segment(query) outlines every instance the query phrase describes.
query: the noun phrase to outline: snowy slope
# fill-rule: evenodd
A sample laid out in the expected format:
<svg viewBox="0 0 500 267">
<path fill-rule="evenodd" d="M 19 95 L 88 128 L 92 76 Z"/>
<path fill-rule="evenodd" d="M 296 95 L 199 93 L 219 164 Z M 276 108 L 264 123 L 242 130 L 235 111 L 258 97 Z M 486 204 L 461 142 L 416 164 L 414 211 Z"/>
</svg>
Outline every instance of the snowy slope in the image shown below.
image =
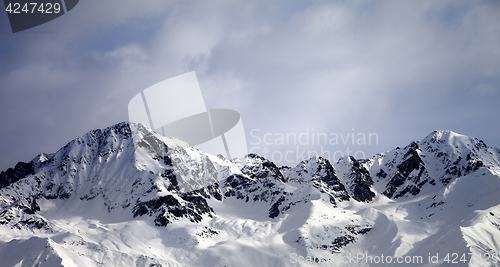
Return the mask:
<svg viewBox="0 0 500 267">
<path fill-rule="evenodd" d="M 176 139 L 163 138 L 140 124 L 121 123 L 103 130 L 94 130 L 72 141 L 54 154 L 41 154 L 28 163 L 20 163 L 0 175 L 0 266 L 320 266 L 399 266 L 398 259 L 408 266 L 499 266 L 500 232 L 500 154 L 498 149 L 489 148 L 480 140 L 450 132 L 436 131 L 420 141 L 376 155 L 370 159 L 344 158 L 333 164 L 320 157 L 311 158 L 294 167 L 279 167 L 265 158 L 252 154 L 234 162 L 193 149 L 186 143 Z"/>
</svg>

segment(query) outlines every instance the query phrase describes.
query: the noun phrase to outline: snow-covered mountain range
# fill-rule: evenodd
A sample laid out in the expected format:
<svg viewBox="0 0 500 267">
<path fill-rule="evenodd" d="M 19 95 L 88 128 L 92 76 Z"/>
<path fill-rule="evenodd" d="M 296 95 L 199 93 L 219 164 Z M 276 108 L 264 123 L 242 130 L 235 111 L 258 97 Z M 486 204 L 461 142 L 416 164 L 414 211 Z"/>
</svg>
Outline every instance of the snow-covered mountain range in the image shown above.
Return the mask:
<svg viewBox="0 0 500 267">
<path fill-rule="evenodd" d="M 55 153 L 39 155 L 29 163 L 20 163 L 0 174 L 0 266 L 268 266 L 500 266 L 500 151 L 477 139 L 446 131 L 435 131 L 420 141 L 379 154 L 370 159 L 343 158 L 334 164 L 320 157 L 311 158 L 293 167 L 280 167 L 259 155 L 249 154 L 242 160 L 231 160 L 197 151 L 179 139 L 163 138 L 141 124 L 124 122 L 102 130 L 94 130 L 72 141 Z"/>
</svg>

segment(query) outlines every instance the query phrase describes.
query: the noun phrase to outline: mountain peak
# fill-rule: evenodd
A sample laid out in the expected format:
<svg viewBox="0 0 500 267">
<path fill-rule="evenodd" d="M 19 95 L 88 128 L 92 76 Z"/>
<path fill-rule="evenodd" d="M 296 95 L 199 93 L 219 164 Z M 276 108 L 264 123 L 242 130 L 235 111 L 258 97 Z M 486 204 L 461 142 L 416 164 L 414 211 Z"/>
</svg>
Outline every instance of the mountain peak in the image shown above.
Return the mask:
<svg viewBox="0 0 500 267">
<path fill-rule="evenodd" d="M 487 147 L 484 142 L 476 138 L 464 135 L 451 131 L 435 130 L 419 142 L 421 144 L 429 144 L 433 143 L 438 144 L 447 144 L 451 146 L 464 146 L 477 145 L 484 148 Z"/>
</svg>

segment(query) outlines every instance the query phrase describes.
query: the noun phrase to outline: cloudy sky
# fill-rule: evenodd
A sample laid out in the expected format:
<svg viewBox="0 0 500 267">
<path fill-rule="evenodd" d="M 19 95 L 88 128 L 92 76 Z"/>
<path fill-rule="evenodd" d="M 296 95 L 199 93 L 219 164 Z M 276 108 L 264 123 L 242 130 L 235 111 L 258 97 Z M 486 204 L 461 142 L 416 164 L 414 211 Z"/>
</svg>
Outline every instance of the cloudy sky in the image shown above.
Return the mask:
<svg viewBox="0 0 500 267">
<path fill-rule="evenodd" d="M 489 146 L 500 147 L 500 1 L 292 1 L 177 1 L 83 0 L 66 15 L 35 28 L 12 34 L 6 12 L 0 12 L 0 168 L 4 170 L 19 161 L 28 161 L 41 152 L 54 152 L 71 140 L 93 129 L 106 127 L 128 119 L 127 105 L 131 98 L 144 89 L 160 81 L 191 71 L 196 71 L 207 108 L 231 108 L 241 113 L 249 148 L 256 152 L 277 151 L 273 156 L 278 160 L 288 151 L 293 151 L 287 164 L 301 159 L 300 152 L 327 150 L 347 154 L 347 150 L 368 156 L 422 139 L 435 129 L 448 130 L 482 139 Z M 277 138 L 282 134 L 298 135 L 303 133 L 337 135 L 339 143 L 298 145 L 286 140 L 284 145 Z M 363 144 L 362 135 L 375 134 L 379 138 Z"/>
</svg>

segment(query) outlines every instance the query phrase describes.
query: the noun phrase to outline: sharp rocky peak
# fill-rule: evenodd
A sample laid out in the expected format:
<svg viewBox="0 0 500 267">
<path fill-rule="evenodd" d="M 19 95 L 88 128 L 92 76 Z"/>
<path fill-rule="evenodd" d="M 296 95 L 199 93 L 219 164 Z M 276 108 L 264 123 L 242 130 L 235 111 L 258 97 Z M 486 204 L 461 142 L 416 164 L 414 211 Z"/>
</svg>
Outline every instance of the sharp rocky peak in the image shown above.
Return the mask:
<svg viewBox="0 0 500 267">
<path fill-rule="evenodd" d="M 256 154 L 249 154 L 244 158 L 244 162 L 242 163 L 241 170 L 244 174 L 248 175 L 251 178 L 256 178 L 260 179 L 264 178 L 273 177 L 284 183 L 284 178 L 281 169 L 269 160 L 263 157 Z"/>
<path fill-rule="evenodd" d="M 389 151 L 375 155 L 372 159 L 365 161 L 371 175 L 375 180 L 376 186 L 381 193 L 390 198 L 400 198 L 419 194 L 423 191 L 437 191 L 447 185 L 455 179 L 477 171 L 480 167 L 492 168 L 500 163 L 500 155 L 497 150 L 486 146 L 483 141 L 449 131 L 435 131 L 420 141 L 413 141 L 403 148 L 398 147 Z"/>
</svg>

